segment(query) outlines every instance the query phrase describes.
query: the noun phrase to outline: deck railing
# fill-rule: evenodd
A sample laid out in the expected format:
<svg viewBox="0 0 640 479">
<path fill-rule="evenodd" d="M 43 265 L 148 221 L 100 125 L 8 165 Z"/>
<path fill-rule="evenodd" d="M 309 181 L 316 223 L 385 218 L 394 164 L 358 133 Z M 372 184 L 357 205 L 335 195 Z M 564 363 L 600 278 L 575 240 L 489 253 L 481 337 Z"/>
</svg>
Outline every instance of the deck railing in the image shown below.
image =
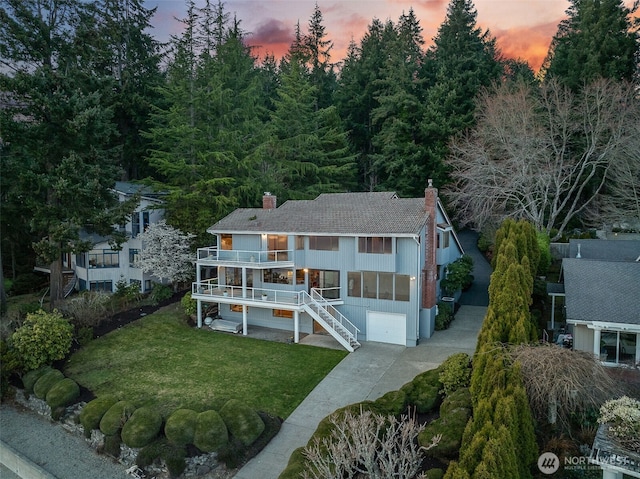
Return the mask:
<svg viewBox="0 0 640 479">
<path fill-rule="evenodd" d="M 213 247 L 207 247 L 197 249 L 197 257 L 198 261 L 221 261 L 251 263 L 271 263 L 276 262 L 291 261 L 293 250 L 280 250 L 266 251 L 244 250 L 223 250 Z"/>
</svg>

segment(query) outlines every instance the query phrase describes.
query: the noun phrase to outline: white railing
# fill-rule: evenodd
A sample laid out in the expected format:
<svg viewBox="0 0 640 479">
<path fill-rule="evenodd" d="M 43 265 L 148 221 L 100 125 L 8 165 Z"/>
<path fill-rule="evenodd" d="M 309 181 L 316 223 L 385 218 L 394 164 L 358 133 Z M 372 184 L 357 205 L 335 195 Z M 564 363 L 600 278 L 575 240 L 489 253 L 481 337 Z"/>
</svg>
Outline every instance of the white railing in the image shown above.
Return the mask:
<svg viewBox="0 0 640 479">
<path fill-rule="evenodd" d="M 271 289 L 247 287 L 229 285 L 219 284 L 217 279 L 192 282 L 192 294 L 202 296 L 219 299 L 224 298 L 235 298 L 242 300 L 262 301 L 274 303 L 287 304 L 301 306 L 302 304 L 298 291 L 269 290 Z"/>
<path fill-rule="evenodd" d="M 312 287 L 310 295 L 303 291 L 302 298 L 305 303 L 310 306 L 313 306 L 319 315 L 321 313 L 316 310 L 321 309 L 325 311 L 331 316 L 334 323 L 337 323 L 353 337 L 353 339 L 357 341 L 357 337 L 360 330 L 352 323 L 339 311 L 332 305 L 319 293 L 317 289 L 313 288 Z M 339 330 L 339 328 L 334 324 L 330 324 L 334 329 Z"/>
<path fill-rule="evenodd" d="M 293 250 L 256 251 L 252 250 L 223 250 L 213 247 L 197 249 L 197 261 L 221 261 L 251 263 L 270 263 L 277 262 L 292 261 L 293 255 Z"/>
</svg>

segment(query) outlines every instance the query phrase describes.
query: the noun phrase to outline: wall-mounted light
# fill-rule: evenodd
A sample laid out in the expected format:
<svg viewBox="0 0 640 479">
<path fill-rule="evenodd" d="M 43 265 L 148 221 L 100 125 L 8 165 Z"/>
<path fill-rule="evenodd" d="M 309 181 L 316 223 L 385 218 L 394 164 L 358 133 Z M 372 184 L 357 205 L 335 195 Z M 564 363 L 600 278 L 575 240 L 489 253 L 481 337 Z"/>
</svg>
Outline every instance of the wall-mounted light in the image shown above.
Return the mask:
<svg viewBox="0 0 640 479">
<path fill-rule="evenodd" d="M 412 281 L 413 281 L 417 278 L 415 276 L 411 276 L 410 279 Z"/>
</svg>

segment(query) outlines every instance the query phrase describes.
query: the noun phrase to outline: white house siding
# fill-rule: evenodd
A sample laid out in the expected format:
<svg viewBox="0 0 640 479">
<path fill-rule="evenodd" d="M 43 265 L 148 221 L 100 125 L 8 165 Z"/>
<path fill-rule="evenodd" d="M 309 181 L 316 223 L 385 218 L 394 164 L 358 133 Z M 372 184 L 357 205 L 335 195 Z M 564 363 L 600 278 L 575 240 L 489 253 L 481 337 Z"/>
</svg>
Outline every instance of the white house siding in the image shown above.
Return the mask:
<svg viewBox="0 0 640 479">
<path fill-rule="evenodd" d="M 593 352 L 594 348 L 594 333 L 593 329 L 589 329 L 586 325 L 579 324 L 581 325 L 573 325 L 573 346 L 575 350 L 577 350 L 589 352 Z"/>
</svg>

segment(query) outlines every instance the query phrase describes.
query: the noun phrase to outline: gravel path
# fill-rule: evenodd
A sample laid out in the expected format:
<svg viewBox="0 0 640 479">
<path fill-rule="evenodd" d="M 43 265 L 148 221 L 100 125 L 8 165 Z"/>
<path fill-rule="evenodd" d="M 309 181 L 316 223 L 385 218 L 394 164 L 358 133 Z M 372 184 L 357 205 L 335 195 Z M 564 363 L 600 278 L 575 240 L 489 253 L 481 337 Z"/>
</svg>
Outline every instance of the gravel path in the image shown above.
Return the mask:
<svg viewBox="0 0 640 479">
<path fill-rule="evenodd" d="M 68 431 L 59 423 L 55 423 L 29 410 L 22 410 L 10 405 L 2 404 L 0 408 L 0 440 L 59 479 L 85 479 L 89 478 L 104 479 L 132 479 L 125 471 L 124 466 L 107 457 L 99 455 L 88 445 L 84 438 Z"/>
</svg>

